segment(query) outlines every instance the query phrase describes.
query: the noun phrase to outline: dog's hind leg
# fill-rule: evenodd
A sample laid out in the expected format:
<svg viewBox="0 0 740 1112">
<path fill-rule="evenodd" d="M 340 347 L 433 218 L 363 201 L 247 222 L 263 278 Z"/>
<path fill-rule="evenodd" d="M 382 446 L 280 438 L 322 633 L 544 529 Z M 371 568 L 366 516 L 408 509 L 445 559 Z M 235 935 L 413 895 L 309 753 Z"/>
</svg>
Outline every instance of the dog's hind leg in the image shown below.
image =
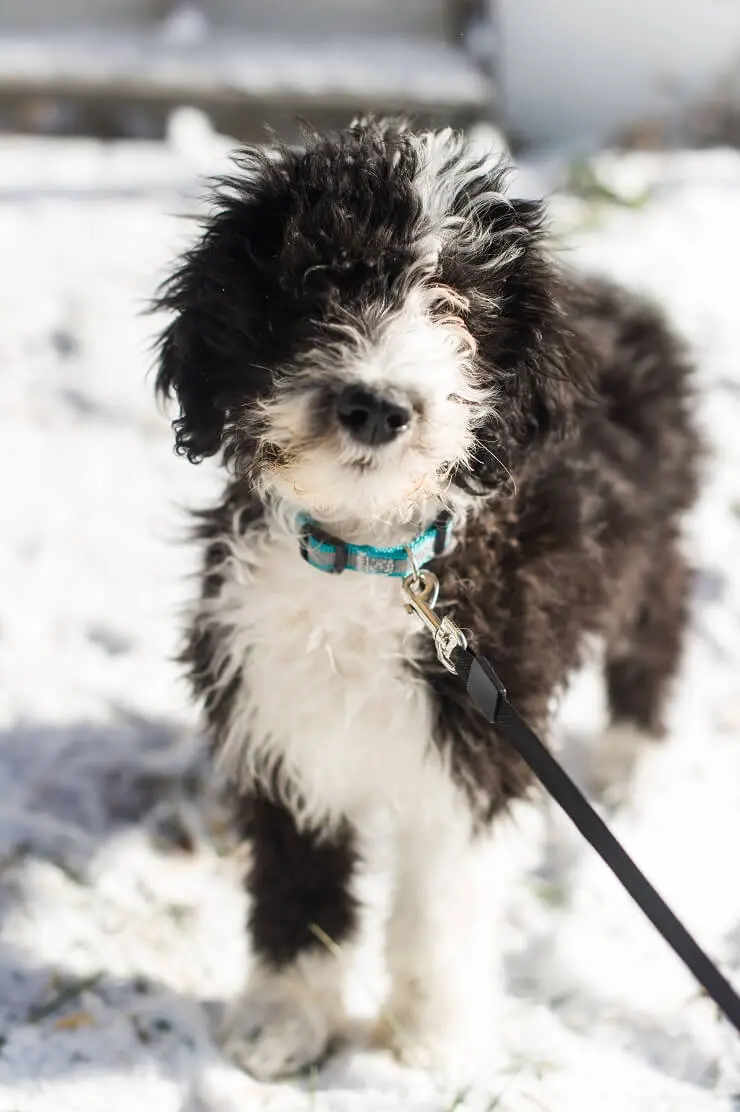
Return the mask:
<svg viewBox="0 0 740 1112">
<path fill-rule="evenodd" d="M 661 738 L 665 731 L 665 712 L 671 684 L 679 666 L 688 614 L 689 573 L 677 541 L 672 537 L 653 552 L 654 561 L 646 578 L 639 602 L 629 622 L 623 625 L 619 635 L 607 649 L 605 676 L 611 724 L 597 754 L 592 774 L 593 787 L 607 793 L 620 791 L 620 784 L 628 783 L 645 740 Z"/>
<path fill-rule="evenodd" d="M 243 801 L 244 832 L 250 844 L 252 857 L 246 884 L 250 895 L 249 932 L 254 963 L 248 985 L 228 1016 L 221 1036 L 226 1054 L 236 1063 L 261 1080 L 294 1073 L 320 1059 L 343 1021 L 342 968 L 331 943 L 343 944 L 353 935 L 358 909 L 350 888 L 357 857 L 349 823 L 320 834 L 299 829 L 288 809 L 262 797 L 252 796 Z"/>
</svg>

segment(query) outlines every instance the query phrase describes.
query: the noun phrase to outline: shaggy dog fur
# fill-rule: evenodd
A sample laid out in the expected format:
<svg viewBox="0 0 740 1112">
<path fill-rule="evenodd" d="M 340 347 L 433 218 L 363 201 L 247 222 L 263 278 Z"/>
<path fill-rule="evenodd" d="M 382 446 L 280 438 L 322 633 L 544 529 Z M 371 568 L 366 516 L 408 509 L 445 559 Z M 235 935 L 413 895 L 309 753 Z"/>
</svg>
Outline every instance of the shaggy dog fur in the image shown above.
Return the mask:
<svg viewBox="0 0 740 1112">
<path fill-rule="evenodd" d="M 580 661 L 589 636 L 603 639 L 609 707 L 616 727 L 659 736 L 666 693 L 679 657 L 687 604 L 687 572 L 679 545 L 681 517 L 695 498 L 698 448 L 687 358 L 657 309 L 617 287 L 563 271 L 545 252 L 542 206 L 506 196 L 504 168 L 451 131 L 415 133 L 400 123 L 360 121 L 333 137 L 308 136 L 304 147 L 242 151 L 235 175 L 222 183 L 203 235 L 165 285 L 158 304 L 173 314 L 162 338 L 158 390 L 179 400 L 176 447 L 192 461 L 218 454 L 231 474 L 222 502 L 199 519 L 205 571 L 183 654 L 196 696 L 202 702 L 215 757 L 233 783 L 240 827 L 251 846 L 249 931 L 254 960 L 250 981 L 225 1028 L 229 1054 L 258 1076 L 278 1076 L 318 1059 L 342 1025 L 342 971 L 326 939 L 349 949 L 360 912 L 354 886 L 364 832 L 376 811 L 386 812 L 395 835 L 398 872 L 387 931 L 390 1035 L 400 1052 L 413 1060 L 456 1061 L 476 1031 L 493 1038 L 480 1013 L 490 995 L 483 975 L 492 940 L 490 853 L 492 820 L 529 787 L 528 769 L 472 708 L 455 679 L 438 664 L 428 637 L 401 605 L 398 582 L 378 575 L 325 575 L 300 559 L 299 515 L 308 514 L 336 538 L 374 546 L 407 544 L 446 508 L 454 514 L 454 551 L 433 561 L 443 604 L 496 666 L 515 705 L 535 729 L 546 732 L 552 702 Z M 379 411 L 385 424 L 380 442 L 367 430 Z"/>
</svg>

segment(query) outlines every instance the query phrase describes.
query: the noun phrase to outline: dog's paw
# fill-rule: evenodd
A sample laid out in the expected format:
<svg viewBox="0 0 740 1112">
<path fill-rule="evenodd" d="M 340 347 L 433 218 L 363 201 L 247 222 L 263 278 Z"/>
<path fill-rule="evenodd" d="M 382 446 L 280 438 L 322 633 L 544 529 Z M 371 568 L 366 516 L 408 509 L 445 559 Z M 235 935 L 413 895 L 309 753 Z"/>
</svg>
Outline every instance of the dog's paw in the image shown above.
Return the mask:
<svg viewBox="0 0 740 1112">
<path fill-rule="evenodd" d="M 655 745 L 655 739 L 630 724 L 612 724 L 598 740 L 590 754 L 586 771 L 588 789 L 608 808 L 618 808 L 628 804 L 631 799 L 642 754 Z"/>
<path fill-rule="evenodd" d="M 331 1034 L 327 1024 L 316 1023 L 316 1017 L 291 1012 L 285 1004 L 263 1009 L 254 1006 L 253 1002 L 245 999 L 239 1023 L 223 1041 L 223 1052 L 233 1063 L 259 1080 L 266 1081 L 297 1073 L 318 1061 L 325 1054 Z"/>
<path fill-rule="evenodd" d="M 453 1013 L 405 1012 L 400 1009 L 386 1011 L 375 1029 L 375 1043 L 390 1048 L 399 1062 L 409 1068 L 429 1072 L 437 1076 L 446 1083 L 457 1085 L 470 1084 L 484 1067 L 492 1064 L 495 1009 L 480 1005 L 471 1009 L 465 1018 L 456 1008 Z"/>
<path fill-rule="evenodd" d="M 224 1054 L 235 1064 L 259 1080 L 266 1081 L 297 1073 L 321 1059 L 339 1028 L 342 1017 L 341 999 L 333 968 L 324 969 L 325 980 L 319 982 L 313 975 L 319 971 L 295 966 L 282 972 L 257 971 L 244 993 L 233 1006 L 221 1028 L 220 1041 Z"/>
</svg>

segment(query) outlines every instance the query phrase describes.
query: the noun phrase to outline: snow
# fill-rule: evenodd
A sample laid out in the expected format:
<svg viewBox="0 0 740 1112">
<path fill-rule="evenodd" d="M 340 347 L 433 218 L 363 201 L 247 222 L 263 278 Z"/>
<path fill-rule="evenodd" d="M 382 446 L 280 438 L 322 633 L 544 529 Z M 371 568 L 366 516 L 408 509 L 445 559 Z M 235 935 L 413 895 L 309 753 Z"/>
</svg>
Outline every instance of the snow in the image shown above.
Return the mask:
<svg viewBox="0 0 740 1112">
<path fill-rule="evenodd" d="M 189 237 L 199 174 L 221 168 L 225 143 L 190 131 L 184 116 L 169 147 L 0 140 L 0 440 L 0 500 L 0 1110 L 9 1112 L 252 1112 L 259 1109 L 351 1112 L 472 1110 L 602 1112 L 731 1112 L 740 1099 L 739 1043 L 591 852 L 543 805 L 510 831 L 514 877 L 498 945 L 506 955 L 507 991 L 500 1032 L 506 1060 L 465 1094 L 442 1093 L 427 1076 L 403 1070 L 379 1050 L 348 1046 L 307 1079 L 275 1085 L 258 1085 L 223 1061 L 211 1037 L 212 1018 L 238 988 L 246 967 L 241 928 L 244 902 L 217 799 L 207 786 L 193 711 L 174 663 L 179 609 L 189 593 L 194 554 L 183 544 L 184 506 L 203 503 L 219 482 L 209 467 L 193 468 L 173 456 L 167 422 L 154 405 L 147 376 L 154 321 L 140 313 L 169 259 Z M 552 209 L 567 256 L 659 295 L 699 353 L 703 418 L 714 448 L 703 501 L 691 522 L 689 541 L 701 566 L 690 649 L 673 704 L 671 740 L 644 762 L 631 804 L 611 816 L 616 831 L 706 948 L 740 981 L 740 899 L 735 858 L 740 836 L 740 378 L 736 262 L 740 254 L 740 155 L 712 152 L 601 159 L 601 170 L 617 190 L 650 196 L 640 208 L 557 198 Z M 593 674 L 582 676 L 563 707 L 558 732 L 565 761 L 578 772 L 578 751 L 602 725 L 602 695 Z M 525 190 L 550 189 L 554 167 L 531 163 L 519 176 Z M 377 999 L 379 987 L 371 958 L 356 977 L 358 994 Z"/>
</svg>

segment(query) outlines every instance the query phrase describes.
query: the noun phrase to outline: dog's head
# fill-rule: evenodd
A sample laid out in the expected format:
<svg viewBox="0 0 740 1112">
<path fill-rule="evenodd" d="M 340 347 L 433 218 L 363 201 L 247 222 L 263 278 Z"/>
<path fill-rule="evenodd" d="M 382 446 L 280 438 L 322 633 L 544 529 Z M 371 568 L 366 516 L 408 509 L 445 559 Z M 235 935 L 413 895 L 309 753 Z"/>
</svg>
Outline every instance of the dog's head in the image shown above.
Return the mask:
<svg viewBox="0 0 740 1112">
<path fill-rule="evenodd" d="M 455 485 L 486 490 L 502 481 L 517 452 L 535 437 L 564 427 L 578 390 L 566 357 L 556 278 L 541 250 L 541 206 L 506 198 L 502 163 L 451 131 L 415 133 L 398 124 L 361 121 L 332 137 L 309 136 L 302 148 L 245 149 L 236 159 L 238 172 L 220 185 L 204 234 L 163 288 L 157 305 L 174 313 L 161 341 L 158 390 L 178 396 L 180 415 L 174 423 L 178 450 L 194 461 L 218 453 L 266 494 L 278 495 L 325 519 L 354 513 L 368 519 L 408 514 L 423 498 L 440 499 Z"/>
</svg>

